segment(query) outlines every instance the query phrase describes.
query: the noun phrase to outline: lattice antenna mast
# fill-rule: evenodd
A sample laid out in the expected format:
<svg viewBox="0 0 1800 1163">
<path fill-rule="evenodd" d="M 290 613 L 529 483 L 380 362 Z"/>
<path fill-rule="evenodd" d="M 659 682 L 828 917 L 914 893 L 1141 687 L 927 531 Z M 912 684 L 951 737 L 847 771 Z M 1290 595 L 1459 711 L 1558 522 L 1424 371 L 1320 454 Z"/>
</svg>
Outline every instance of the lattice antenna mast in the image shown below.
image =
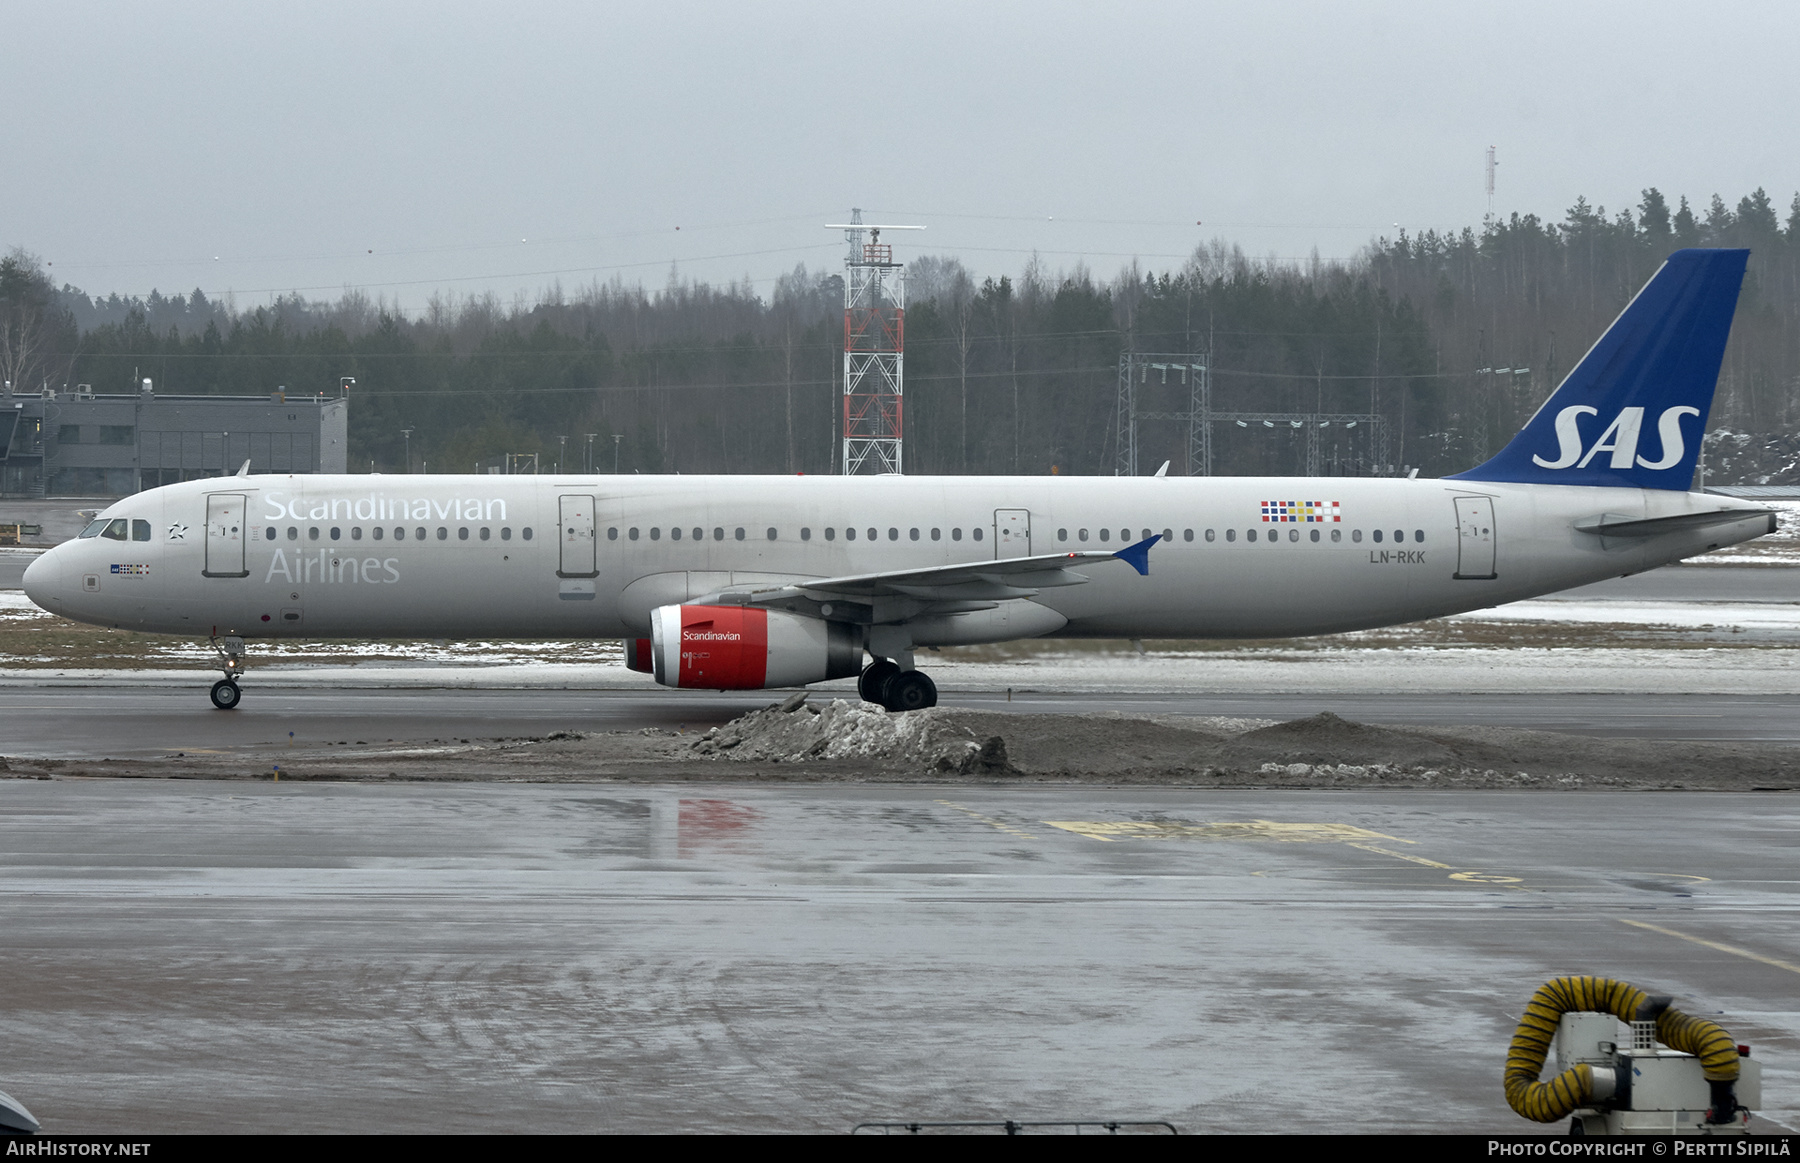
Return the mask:
<svg viewBox="0 0 1800 1163">
<path fill-rule="evenodd" d="M 893 260 L 892 246 L 881 242 L 882 230 L 923 230 L 923 226 L 864 224 L 860 209 L 855 209 L 850 224 L 828 224 L 828 229 L 843 229 L 850 247 L 845 269 L 845 326 L 842 402 L 842 474 L 901 474 L 903 470 L 903 407 L 905 267 Z"/>
</svg>

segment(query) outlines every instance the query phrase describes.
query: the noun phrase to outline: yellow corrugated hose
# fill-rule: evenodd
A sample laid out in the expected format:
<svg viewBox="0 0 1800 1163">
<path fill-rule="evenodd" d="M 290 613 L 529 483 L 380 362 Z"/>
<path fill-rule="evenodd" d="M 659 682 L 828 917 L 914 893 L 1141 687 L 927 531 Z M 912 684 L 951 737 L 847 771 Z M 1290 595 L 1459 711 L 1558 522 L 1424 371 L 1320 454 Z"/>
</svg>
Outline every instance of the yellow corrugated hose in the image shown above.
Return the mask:
<svg viewBox="0 0 1800 1163">
<path fill-rule="evenodd" d="M 1649 995 L 1629 983 L 1593 976 L 1567 976 L 1552 979 L 1538 989 L 1527 1005 L 1509 1048 L 1504 1076 L 1505 1093 L 1510 1106 L 1521 1116 L 1540 1122 L 1555 1122 L 1589 1101 L 1593 1092 L 1593 1071 L 1587 1063 L 1577 1065 L 1542 1083 L 1538 1078 L 1564 1012 L 1607 1012 L 1627 1023 L 1637 1018 Z M 1700 1060 L 1707 1081 L 1735 1081 L 1740 1071 L 1736 1046 L 1728 1033 L 1712 1021 L 1691 1017 L 1673 1009 L 1664 1009 L 1656 1016 L 1658 1040 L 1670 1048 L 1693 1054 Z"/>
</svg>

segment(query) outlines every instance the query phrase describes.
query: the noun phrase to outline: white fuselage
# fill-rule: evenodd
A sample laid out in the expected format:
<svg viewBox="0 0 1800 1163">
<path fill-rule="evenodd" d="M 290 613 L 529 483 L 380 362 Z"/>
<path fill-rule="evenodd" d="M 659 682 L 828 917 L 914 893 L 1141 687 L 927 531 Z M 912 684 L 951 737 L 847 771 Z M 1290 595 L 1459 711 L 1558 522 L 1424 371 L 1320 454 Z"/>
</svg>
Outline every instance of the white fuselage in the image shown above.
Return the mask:
<svg viewBox="0 0 1800 1163">
<path fill-rule="evenodd" d="M 1033 617 L 940 634 L 943 643 L 1025 636 L 1225 638 L 1306 635 L 1381 626 L 1480 608 L 1655 567 L 1769 531 L 1766 511 L 1725 498 L 1667 491 L 1427 480 L 1327 478 L 835 477 L 708 476 L 262 476 L 200 480 L 151 490 L 117 502 L 101 516 L 126 519 L 126 540 L 91 535 L 46 552 L 25 578 L 29 596 L 46 610 L 85 622 L 171 634 L 258 637 L 494 637 L 628 638 L 648 634 L 651 610 L 734 586 L 783 583 L 1074 550 L 1116 550 L 1153 532 L 1171 534 L 1150 551 L 1148 577 L 1117 561 L 1080 564 L 1088 583 L 1042 591 Z M 1575 528 L 1581 521 L 1638 519 L 1742 507 L 1744 520 L 1650 537 L 1604 537 Z M 922 622 L 915 644 L 940 645 Z"/>
</svg>

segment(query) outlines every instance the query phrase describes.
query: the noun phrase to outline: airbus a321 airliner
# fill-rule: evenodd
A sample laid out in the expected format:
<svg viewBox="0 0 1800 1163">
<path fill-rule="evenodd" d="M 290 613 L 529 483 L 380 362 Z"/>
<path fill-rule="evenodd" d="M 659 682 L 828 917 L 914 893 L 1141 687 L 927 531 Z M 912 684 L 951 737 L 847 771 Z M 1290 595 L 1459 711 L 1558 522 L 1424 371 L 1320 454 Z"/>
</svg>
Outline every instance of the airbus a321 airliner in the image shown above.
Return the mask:
<svg viewBox="0 0 1800 1163">
<path fill-rule="evenodd" d="M 97 625 L 210 639 L 225 673 L 211 694 L 220 709 L 236 707 L 246 639 L 551 637 L 625 640 L 627 665 L 670 687 L 739 690 L 794 686 L 858 675 L 861 697 L 896 711 L 934 706 L 936 687 L 914 664 L 916 648 L 1037 638 L 1207 638 L 1304 636 L 1382 626 L 1477 609 L 1652 568 L 1774 531 L 1770 510 L 1689 489 L 1749 252 L 1688 248 L 1670 257 L 1515 438 L 1487 464 L 1445 479 L 1245 478 L 247 475 L 182 482 L 130 496 L 104 511 L 76 539 L 42 554 L 23 578 L 29 598 L 50 612 Z"/>
</svg>

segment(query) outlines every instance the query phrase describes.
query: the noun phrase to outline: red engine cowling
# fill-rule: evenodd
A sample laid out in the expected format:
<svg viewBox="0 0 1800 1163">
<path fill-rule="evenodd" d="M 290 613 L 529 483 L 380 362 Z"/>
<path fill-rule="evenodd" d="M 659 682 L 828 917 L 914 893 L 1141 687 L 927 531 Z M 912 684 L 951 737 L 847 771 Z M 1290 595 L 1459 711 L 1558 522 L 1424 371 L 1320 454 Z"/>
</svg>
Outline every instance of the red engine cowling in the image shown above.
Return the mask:
<svg viewBox="0 0 1800 1163">
<path fill-rule="evenodd" d="M 669 687 L 727 690 L 746 690 L 797 685 L 858 675 L 862 664 L 860 627 L 764 609 L 740 606 L 668 606 L 658 607 L 652 614 L 651 654 L 656 682 Z"/>
<path fill-rule="evenodd" d="M 629 670 L 646 673 L 654 673 L 654 664 L 652 656 L 652 640 L 648 638 L 623 639 L 625 664 Z"/>
</svg>

